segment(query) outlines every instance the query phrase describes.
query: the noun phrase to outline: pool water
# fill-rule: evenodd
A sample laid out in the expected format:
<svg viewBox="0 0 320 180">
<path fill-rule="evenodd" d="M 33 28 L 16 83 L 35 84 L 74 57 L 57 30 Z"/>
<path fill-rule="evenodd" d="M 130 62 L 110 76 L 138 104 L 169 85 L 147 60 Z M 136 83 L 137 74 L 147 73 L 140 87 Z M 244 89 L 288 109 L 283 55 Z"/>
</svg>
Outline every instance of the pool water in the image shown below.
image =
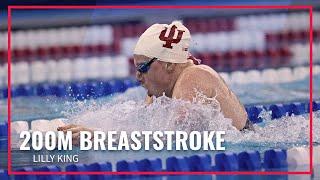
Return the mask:
<svg viewBox="0 0 320 180">
<path fill-rule="evenodd" d="M 308 101 L 309 97 L 309 78 L 305 78 L 304 80 L 294 81 L 290 83 L 268 84 L 255 83 L 242 85 L 240 84 L 232 84 L 231 88 L 243 104 L 271 104 L 288 102 L 293 101 Z M 16 97 L 11 100 L 11 110 L 12 120 L 28 120 L 44 118 L 50 119 L 64 116 L 64 111 L 72 111 L 74 107 L 74 103 L 66 98 L 58 98 L 54 96 L 41 97 L 35 96 L 33 97 Z M 141 88 L 134 88 L 119 96 L 128 100 L 136 100 L 144 99 L 145 91 Z M 313 76 L 313 99 L 320 99 L 320 74 Z M 0 99 L 0 123 L 6 121 L 7 121 L 7 99 Z M 80 103 L 87 104 L 93 103 L 102 104 L 106 103 L 115 96 L 117 97 L 120 95 L 111 95 L 113 96 L 103 97 L 98 99 L 90 100 Z"/>
<path fill-rule="evenodd" d="M 142 87 L 130 88 L 124 93 L 92 100 L 72 102 L 65 98 L 47 97 L 20 97 L 12 99 L 12 121 L 18 120 L 51 119 L 59 117 L 64 117 L 68 119 L 67 123 L 74 123 L 95 128 L 99 128 L 105 131 L 110 130 L 125 131 L 142 130 L 185 130 L 189 131 L 196 130 L 226 130 L 225 140 L 226 152 L 239 152 L 251 150 L 256 150 L 262 153 L 266 150 L 280 148 L 287 149 L 291 147 L 302 146 L 308 146 L 309 138 L 309 114 L 297 116 L 287 116 L 283 117 L 278 120 L 271 120 L 270 113 L 265 111 L 260 114 L 264 120 L 263 122 L 255 125 L 255 132 L 250 131 L 242 133 L 235 129 L 231 124 L 231 120 L 224 117 L 215 103 L 207 105 L 194 104 L 164 97 L 157 98 L 153 104 L 149 106 L 145 106 L 143 100 L 146 93 Z M 307 79 L 290 83 L 276 84 L 261 84 L 231 85 L 232 90 L 237 94 L 243 104 L 261 104 L 280 103 L 292 101 L 308 101 L 309 95 L 309 80 Z M 45 151 L 24 153 L 20 151 L 14 150 L 12 154 L 13 162 L 12 164 L 13 168 L 36 166 L 42 166 L 46 164 L 33 164 L 31 154 L 36 153 L 42 154 L 46 153 L 55 154 L 79 154 L 80 163 L 91 163 L 99 161 L 107 161 L 115 164 L 116 162 L 124 159 L 129 160 L 134 160 L 146 158 L 160 158 L 164 159 L 170 156 L 177 155 L 182 155 L 187 156 L 193 154 L 209 153 L 211 156 L 219 152 L 185 151 L 158 152 L 152 151 L 135 152 L 127 151 L 118 152 L 90 151 L 80 151 L 76 149 L 71 152 L 56 151 L 50 152 Z M 185 108 L 190 112 L 185 118 L 185 123 L 175 124 L 177 115 L 172 109 L 178 108 L 176 107 Z M 319 132 L 320 128 L 320 111 L 313 113 L 314 127 L 314 132 Z M 1 120 L 2 122 L 6 120 L 6 100 L 0 100 Z M 7 159 L 5 150 L 0 153 L 1 162 L 0 168 L 5 168 Z M 314 98 L 319 98 L 320 84 L 314 83 Z M 314 144 L 320 144 L 320 136 L 314 133 Z M 320 75 L 313 77 L 315 82 L 320 81 Z M 63 162 L 60 166 L 64 167 L 68 164 Z"/>
</svg>

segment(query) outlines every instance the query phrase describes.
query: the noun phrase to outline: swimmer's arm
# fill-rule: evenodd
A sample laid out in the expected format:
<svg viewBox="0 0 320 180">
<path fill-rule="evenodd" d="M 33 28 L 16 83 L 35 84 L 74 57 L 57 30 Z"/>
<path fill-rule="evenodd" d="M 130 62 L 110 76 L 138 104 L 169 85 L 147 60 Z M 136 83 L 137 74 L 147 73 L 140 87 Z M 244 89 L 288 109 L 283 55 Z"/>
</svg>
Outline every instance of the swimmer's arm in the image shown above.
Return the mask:
<svg viewBox="0 0 320 180">
<path fill-rule="evenodd" d="M 201 72 L 197 73 L 193 73 L 196 75 L 190 76 L 190 75 L 183 78 L 180 82 L 175 88 L 173 92 L 173 97 L 180 99 L 186 100 L 192 102 L 196 96 L 197 92 L 194 90 L 195 88 L 199 91 L 204 95 L 208 97 L 214 97 L 219 102 L 221 110 L 225 117 L 232 119 L 232 123 L 237 129 L 241 129 L 244 127 L 247 117 L 247 115 L 242 104 L 240 103 L 238 99 L 224 83 L 219 76 L 206 75 L 206 72 Z"/>
</svg>

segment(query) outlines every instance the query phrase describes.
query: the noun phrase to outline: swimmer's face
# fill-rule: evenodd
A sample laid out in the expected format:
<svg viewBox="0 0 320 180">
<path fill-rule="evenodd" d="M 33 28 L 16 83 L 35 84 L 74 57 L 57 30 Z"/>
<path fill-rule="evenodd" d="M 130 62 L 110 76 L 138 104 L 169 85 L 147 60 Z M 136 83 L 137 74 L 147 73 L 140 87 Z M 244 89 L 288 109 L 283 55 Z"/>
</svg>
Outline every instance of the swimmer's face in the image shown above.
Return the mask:
<svg viewBox="0 0 320 180">
<path fill-rule="evenodd" d="M 136 72 L 136 77 L 138 81 L 142 84 L 142 86 L 146 88 L 149 96 L 155 96 L 157 97 L 162 96 L 163 92 L 165 92 L 168 87 L 170 80 L 169 74 L 167 72 L 165 67 L 165 63 L 157 60 L 156 60 L 150 64 L 149 62 L 150 68 L 144 73 L 137 71 Z M 138 65 L 145 64 L 150 61 L 152 58 L 141 55 L 134 55 L 134 63 L 137 69 Z"/>
</svg>

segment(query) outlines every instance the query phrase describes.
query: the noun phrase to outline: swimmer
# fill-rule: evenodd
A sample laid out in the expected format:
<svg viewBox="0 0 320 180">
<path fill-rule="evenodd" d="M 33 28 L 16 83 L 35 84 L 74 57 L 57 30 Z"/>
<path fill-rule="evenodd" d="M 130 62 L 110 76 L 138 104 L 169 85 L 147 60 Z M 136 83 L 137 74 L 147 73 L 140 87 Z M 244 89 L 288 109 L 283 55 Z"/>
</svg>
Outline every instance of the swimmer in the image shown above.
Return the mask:
<svg viewBox="0 0 320 180">
<path fill-rule="evenodd" d="M 134 49 L 134 63 L 136 67 L 136 78 L 147 91 L 146 104 L 152 103 L 152 97 L 158 97 L 164 95 L 168 97 L 180 99 L 192 102 L 197 95 L 195 89 L 202 93 L 207 97 L 215 97 L 219 103 L 222 112 L 226 118 L 232 119 L 232 125 L 239 130 L 245 129 L 250 126 L 245 109 L 236 96 L 228 87 L 222 78 L 215 70 L 208 66 L 204 65 L 198 65 L 200 62 L 189 53 L 189 46 L 191 39 L 190 31 L 179 21 L 175 21 L 170 24 L 155 24 L 148 28 L 140 37 Z M 67 125 L 57 130 L 70 130 L 75 133 L 74 137 L 77 138 L 77 134 L 82 130 L 88 130 L 88 128 L 76 125 Z"/>
</svg>

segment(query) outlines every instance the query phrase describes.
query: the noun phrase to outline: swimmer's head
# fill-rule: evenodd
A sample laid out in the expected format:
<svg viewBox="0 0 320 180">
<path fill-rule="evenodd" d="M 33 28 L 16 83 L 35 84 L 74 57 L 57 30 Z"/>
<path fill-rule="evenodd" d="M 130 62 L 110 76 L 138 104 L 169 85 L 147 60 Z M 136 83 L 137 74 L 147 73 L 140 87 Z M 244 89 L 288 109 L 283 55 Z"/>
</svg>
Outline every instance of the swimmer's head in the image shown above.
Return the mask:
<svg viewBox="0 0 320 180">
<path fill-rule="evenodd" d="M 155 24 L 149 27 L 140 37 L 134 49 L 134 62 L 137 70 L 136 77 L 148 91 L 149 96 L 153 95 L 157 97 L 162 95 L 164 93 L 168 96 L 170 96 L 175 81 L 182 69 L 190 64 L 189 51 L 188 51 L 191 38 L 189 30 L 179 21 L 175 21 L 170 24 Z"/>
<path fill-rule="evenodd" d="M 149 57 L 156 57 L 161 61 L 173 63 L 186 63 L 188 58 L 189 52 L 189 47 L 191 36 L 189 30 L 179 21 L 174 21 L 170 24 L 155 24 L 149 27 L 140 37 L 136 45 L 134 50 L 134 54 L 139 55 L 143 55 Z"/>
</svg>

